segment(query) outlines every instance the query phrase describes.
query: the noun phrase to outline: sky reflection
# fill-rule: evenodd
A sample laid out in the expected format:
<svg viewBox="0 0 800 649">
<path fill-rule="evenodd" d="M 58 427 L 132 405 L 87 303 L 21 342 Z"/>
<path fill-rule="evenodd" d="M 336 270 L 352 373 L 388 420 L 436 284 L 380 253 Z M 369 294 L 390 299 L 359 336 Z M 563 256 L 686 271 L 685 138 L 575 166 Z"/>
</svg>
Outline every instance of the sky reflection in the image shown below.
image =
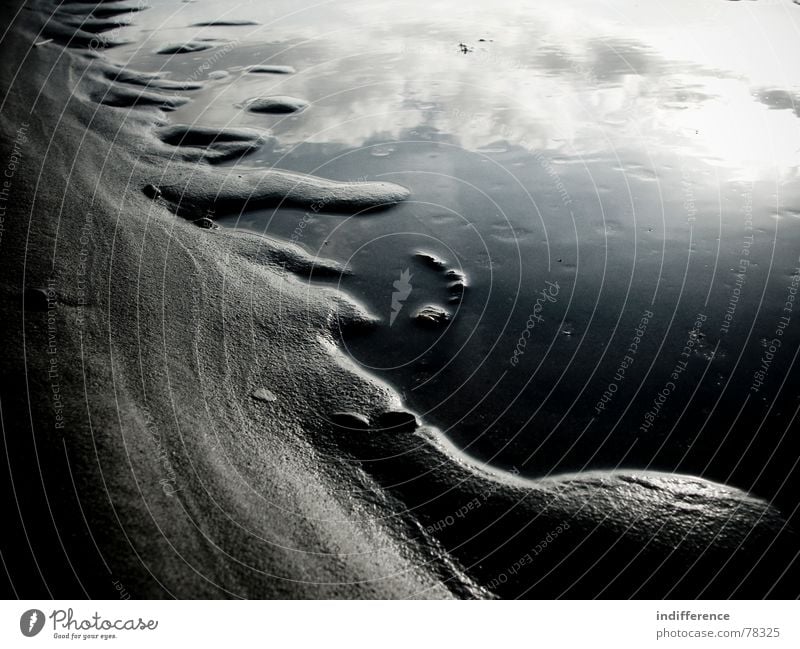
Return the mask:
<svg viewBox="0 0 800 649">
<path fill-rule="evenodd" d="M 208 86 L 170 117 L 176 122 L 270 128 L 274 138 L 258 152 L 219 171 L 239 165 L 286 168 L 336 179 L 376 178 L 398 182 L 411 189 L 411 200 L 377 217 L 352 219 L 288 210 L 252 211 L 223 223 L 288 238 L 305 222 L 301 246 L 353 268 L 341 285 L 386 318 L 394 282 L 406 268 L 414 272 L 407 310 L 448 299 L 441 277 L 418 263 L 413 251 L 425 248 L 468 276 L 469 288 L 444 336 L 432 338 L 405 317 L 360 340 L 342 342 L 351 358 L 396 385 L 410 405 L 475 457 L 528 474 L 632 465 L 697 473 L 772 496 L 771 476 L 787 475 L 796 448 L 785 449 L 784 427 L 797 399 L 777 385 L 773 404 L 747 392 L 798 265 L 797 242 L 800 238 L 800 109 L 800 66 L 796 66 L 800 6 L 786 2 L 729 2 L 722 0 L 511 2 L 303 2 L 283 0 L 237 4 L 200 0 L 194 3 L 165 2 L 136 18 L 142 42 L 113 51 L 136 67 L 168 71 L 172 79 L 208 78 Z M 707 322 L 669 409 L 646 434 L 637 432 L 687 341 L 700 312 Z M 592 408 L 610 383 L 643 312 L 655 313 L 637 359 L 612 406 L 598 414 Z M 510 368 L 508 360 L 544 282 L 559 282 L 559 297 L 528 344 L 520 367 Z M 235 107 L 250 97 L 273 94 L 296 96 L 312 104 L 297 116 L 252 115 Z M 169 58 L 152 52 L 165 42 L 211 36 L 222 40 L 215 51 Z M 224 15 L 261 21 L 259 27 L 186 27 Z M 292 65 L 295 75 L 253 75 L 242 70 L 253 64 Z M 788 353 L 772 366 L 772 381 L 790 377 L 794 362 Z M 721 327 L 735 290 L 742 294 L 732 326 Z M 744 247 L 749 259 L 744 285 L 736 285 Z M 784 349 L 800 346 L 800 334 L 789 332 Z"/>
<path fill-rule="evenodd" d="M 660 148 L 672 148 L 750 176 L 795 176 L 800 158 L 800 124 L 796 100 L 800 77 L 795 61 L 798 12 L 791 2 L 740 6 L 720 0 L 668 2 L 643 7 L 621 0 L 602 3 L 481 3 L 418 2 L 414 0 L 398 5 L 359 2 L 299 3 L 251 3 L 224 5 L 225 18 L 253 18 L 264 24 L 256 27 L 204 28 L 173 27 L 151 31 L 170 13 L 169 24 L 178 26 L 221 15 L 219 5 L 207 0 L 143 14 L 142 28 L 152 37 L 139 48 L 149 53 L 159 42 L 198 36 L 232 38 L 237 46 L 214 63 L 220 69 L 234 69 L 234 75 L 200 94 L 201 100 L 183 109 L 175 118 L 273 127 L 284 148 L 303 142 L 334 143 L 353 148 L 380 139 L 394 140 L 407 133 L 431 128 L 471 151 L 503 143 L 585 157 L 611 149 L 640 149 L 656 156 Z M 314 109 L 302 117 L 277 120 L 232 113 L 231 107 L 253 95 L 280 92 L 313 101 Z M 237 66 L 287 61 L 298 68 L 298 74 L 282 79 L 237 74 Z M 207 55 L 156 61 L 179 78 L 184 69 L 206 59 Z M 457 46 L 462 41 L 472 49 L 463 55 Z"/>
</svg>

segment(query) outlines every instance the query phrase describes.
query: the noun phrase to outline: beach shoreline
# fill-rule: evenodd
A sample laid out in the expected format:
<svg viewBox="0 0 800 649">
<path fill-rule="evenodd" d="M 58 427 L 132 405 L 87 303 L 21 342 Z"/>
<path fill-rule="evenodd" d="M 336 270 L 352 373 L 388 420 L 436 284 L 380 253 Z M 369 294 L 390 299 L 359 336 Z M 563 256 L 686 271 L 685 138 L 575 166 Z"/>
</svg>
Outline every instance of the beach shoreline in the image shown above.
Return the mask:
<svg viewBox="0 0 800 649">
<path fill-rule="evenodd" d="M 6 324 L 6 361 L 2 369 L 2 421 L 8 468 L 3 470 L 5 516 L 12 524 L 2 543 L 7 597 L 116 598 L 120 584 L 132 598 L 220 598 L 763 597 L 798 596 L 792 516 L 738 490 L 694 477 L 641 471 L 592 472 L 533 481 L 480 466 L 406 410 L 395 390 L 357 368 L 337 346 L 341 332 L 371 327 L 376 318 L 345 294 L 310 283 L 311 274 L 343 272 L 335 263 L 313 258 L 296 246 L 252 234 L 198 226 L 207 215 L 239 210 L 255 195 L 260 204 L 314 206 L 345 213 L 390 207 L 408 192 L 385 183 L 339 183 L 276 171 L 227 182 L 202 146 L 168 148 L 155 134 L 169 124 L 157 91 L 108 78 L 109 59 L 45 3 L 19 10 L 3 39 L 2 157 L 7 198 L 2 222 L 2 319 Z"/>
</svg>

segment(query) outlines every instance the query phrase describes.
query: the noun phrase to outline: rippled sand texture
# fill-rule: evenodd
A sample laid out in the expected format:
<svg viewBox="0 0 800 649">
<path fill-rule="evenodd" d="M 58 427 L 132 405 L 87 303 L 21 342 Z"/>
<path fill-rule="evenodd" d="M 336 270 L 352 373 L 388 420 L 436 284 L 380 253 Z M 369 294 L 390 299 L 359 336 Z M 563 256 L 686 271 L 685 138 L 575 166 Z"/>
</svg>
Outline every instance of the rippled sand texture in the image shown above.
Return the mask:
<svg viewBox="0 0 800 649">
<path fill-rule="evenodd" d="M 2 237 L 2 321 L 7 323 L 2 370 L 2 422 L 9 463 L 3 494 L 6 526 L 1 543 L 8 578 L 6 594 L 24 597 L 115 597 L 115 580 L 135 597 L 532 597 L 797 595 L 797 578 L 789 565 L 797 544 L 782 515 L 767 503 L 732 488 L 688 476 L 642 472 L 595 472 L 533 481 L 477 465 L 411 412 L 393 389 L 356 368 L 338 346 L 341 331 L 369 331 L 379 319 L 343 293 L 307 282 L 309 275 L 337 278 L 348 270 L 270 238 L 210 227 L 218 216 L 264 206 L 325 206 L 324 212 L 375 215 L 408 198 L 407 188 L 387 182 L 340 182 L 282 171 L 245 170 L 208 164 L 250 153 L 269 134 L 257 130 L 215 129 L 170 122 L 169 111 L 192 98 L 193 86 L 177 86 L 157 75 L 119 68 L 103 50 L 124 38 L 125 29 L 107 39 L 97 35 L 135 17 L 138 5 L 113 1 L 96 4 L 43 2 L 17 15 L 3 45 L 3 159 L 7 161 L 24 126 Z M 464 290 L 467 278 L 456 273 L 441 299 Z M 454 270 L 428 255 L 443 276 Z M 189 43 L 175 47 L 175 55 L 198 48 Z"/>
</svg>

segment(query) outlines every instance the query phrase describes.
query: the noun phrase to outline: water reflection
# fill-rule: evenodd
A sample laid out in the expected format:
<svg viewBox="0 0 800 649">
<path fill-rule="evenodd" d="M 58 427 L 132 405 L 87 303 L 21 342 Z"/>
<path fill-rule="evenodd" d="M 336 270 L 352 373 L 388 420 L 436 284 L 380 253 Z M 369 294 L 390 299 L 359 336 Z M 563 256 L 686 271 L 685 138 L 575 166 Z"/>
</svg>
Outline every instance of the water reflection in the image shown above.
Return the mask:
<svg viewBox="0 0 800 649">
<path fill-rule="evenodd" d="M 178 118 L 264 125 L 265 120 L 235 114 L 231 107 L 256 93 L 292 94 L 314 102 L 316 108 L 302 119 L 278 122 L 275 127 L 285 147 L 309 141 L 357 147 L 374 138 L 396 139 L 404 132 L 428 128 L 452 135 L 459 145 L 475 150 L 505 139 L 533 150 L 562 149 L 573 155 L 589 155 L 615 147 L 685 147 L 689 153 L 759 173 L 763 167 L 796 173 L 800 136 L 790 87 L 800 79 L 782 55 L 795 41 L 793 33 L 770 6 L 757 13 L 724 6 L 722 2 L 674 3 L 670 10 L 653 8 L 646 11 L 619 0 L 602 7 L 572 2 L 570 7 L 530 6 L 485 7 L 480 4 L 461 6 L 454 17 L 450 3 L 406 3 L 406 14 L 354 1 L 299 6 L 291 5 L 226 10 L 226 19 L 246 14 L 263 21 L 259 27 L 163 29 L 139 49 L 150 51 L 158 39 L 226 35 L 236 44 L 213 64 L 224 69 L 261 62 L 290 63 L 301 71 L 288 79 L 239 74 L 207 91 Z M 171 23 L 189 24 L 219 13 L 212 3 L 198 2 L 170 17 Z M 151 61 L 180 74 L 208 56 Z M 769 21 L 770 38 L 761 45 L 753 41 L 753 25 Z M 746 31 L 752 46 L 743 48 L 737 38 Z M 463 55 L 457 45 L 466 39 L 473 49 Z M 154 22 L 164 18 L 163 11 L 145 17 Z"/>
<path fill-rule="evenodd" d="M 375 138 L 398 140 L 404 132 L 429 129 L 451 136 L 462 147 L 475 150 L 502 142 L 521 144 L 532 151 L 561 150 L 570 155 L 591 155 L 617 147 L 685 149 L 687 154 L 707 156 L 722 165 L 775 169 L 794 173 L 800 160 L 800 130 L 789 94 L 766 90 L 754 90 L 744 81 L 668 63 L 626 42 L 606 43 L 614 57 L 597 57 L 592 64 L 546 57 L 537 61 L 539 67 L 504 70 L 501 75 L 494 64 L 471 55 L 461 56 L 453 49 L 356 56 L 333 60 L 317 47 L 299 47 L 301 58 L 321 57 L 326 62 L 291 77 L 269 78 L 245 74 L 219 84 L 201 94 L 198 101 L 176 114 L 176 120 L 272 127 L 286 149 L 303 141 L 358 147 Z M 313 102 L 314 110 L 300 118 L 274 119 L 235 113 L 234 106 L 255 95 L 280 93 L 300 97 Z M 244 50 L 236 55 L 241 63 L 263 60 L 259 56 L 245 57 Z M 632 59 L 639 65 L 626 73 Z"/>
<path fill-rule="evenodd" d="M 141 16 L 146 45 L 119 49 L 139 67 L 170 70 L 173 79 L 187 78 L 211 60 L 202 77 L 228 70 L 173 115 L 174 121 L 271 128 L 275 140 L 241 164 L 275 166 L 341 179 L 381 178 L 410 186 L 413 200 L 378 217 L 346 219 L 287 210 L 248 213 L 226 223 L 290 238 L 301 221 L 307 222 L 300 244 L 354 269 L 341 283 L 388 321 L 394 283 L 407 269 L 413 274 L 405 315 L 428 303 L 449 304 L 445 278 L 413 255 L 424 248 L 469 277 L 469 286 L 447 331 L 425 331 L 405 316 L 371 336 L 342 341 L 351 357 L 398 385 L 408 401 L 476 457 L 532 475 L 594 467 L 645 466 L 703 474 L 778 498 L 798 445 L 785 435 L 799 401 L 791 389 L 799 340 L 794 321 L 780 336 L 783 343 L 764 373 L 763 366 L 797 272 L 800 140 L 796 33 L 800 8 L 789 3 L 672 2 L 667 6 L 618 0 L 602 3 L 577 0 L 559 3 L 405 2 L 405 11 L 376 2 L 264 3 L 226 9 L 230 18 L 257 18 L 262 26 L 204 30 L 235 44 L 219 56 L 162 57 L 151 53 L 161 41 L 199 36 L 185 25 L 220 15 L 218 3 L 166 4 Z M 269 116 L 244 113 L 234 106 L 260 93 L 296 96 L 313 104 L 299 116 Z M 264 63 L 294 66 L 295 75 L 252 75 L 242 69 Z"/>
</svg>

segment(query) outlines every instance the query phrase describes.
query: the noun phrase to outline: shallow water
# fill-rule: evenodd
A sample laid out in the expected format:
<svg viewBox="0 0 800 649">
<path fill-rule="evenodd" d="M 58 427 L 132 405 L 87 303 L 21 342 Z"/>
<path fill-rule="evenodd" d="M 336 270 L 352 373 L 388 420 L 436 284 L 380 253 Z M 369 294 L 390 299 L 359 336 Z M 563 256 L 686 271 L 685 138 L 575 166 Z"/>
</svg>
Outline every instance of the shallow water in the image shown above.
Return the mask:
<svg viewBox="0 0 800 649">
<path fill-rule="evenodd" d="M 352 272 L 336 282 L 383 319 L 377 330 L 341 341 L 349 356 L 399 389 L 408 403 L 472 456 L 531 475 L 595 468 L 644 467 L 703 475 L 778 499 L 787 497 L 799 445 L 791 427 L 800 404 L 796 389 L 800 307 L 793 302 L 800 272 L 800 71 L 797 62 L 800 7 L 790 2 L 673 1 L 667 2 L 416 2 L 393 3 L 301 1 L 235 4 L 202 0 L 158 3 L 122 32 L 135 43 L 113 50 L 111 57 L 177 80 L 208 81 L 204 89 L 190 93 L 193 101 L 170 114 L 172 123 L 267 128 L 274 137 L 256 152 L 223 168 L 263 166 L 295 170 L 341 180 L 388 180 L 411 188 L 411 200 L 383 212 L 349 217 L 287 209 L 250 211 L 220 223 L 292 239 L 315 254 L 345 263 Z M 240 108 L 248 99 L 264 95 L 294 96 L 311 104 L 296 114 L 257 114 Z M 427 303 L 445 307 L 453 317 L 441 327 L 422 327 L 410 317 Z M 217 38 L 211 50 L 167 56 L 154 53 L 167 44 Z M 292 65 L 295 74 L 247 74 L 250 65 Z M 188 27 L 220 18 L 258 21 L 260 25 Z M 461 294 L 447 270 L 465 274 L 468 288 Z M 415 254 L 422 250 L 443 261 L 442 268 Z"/>
</svg>

